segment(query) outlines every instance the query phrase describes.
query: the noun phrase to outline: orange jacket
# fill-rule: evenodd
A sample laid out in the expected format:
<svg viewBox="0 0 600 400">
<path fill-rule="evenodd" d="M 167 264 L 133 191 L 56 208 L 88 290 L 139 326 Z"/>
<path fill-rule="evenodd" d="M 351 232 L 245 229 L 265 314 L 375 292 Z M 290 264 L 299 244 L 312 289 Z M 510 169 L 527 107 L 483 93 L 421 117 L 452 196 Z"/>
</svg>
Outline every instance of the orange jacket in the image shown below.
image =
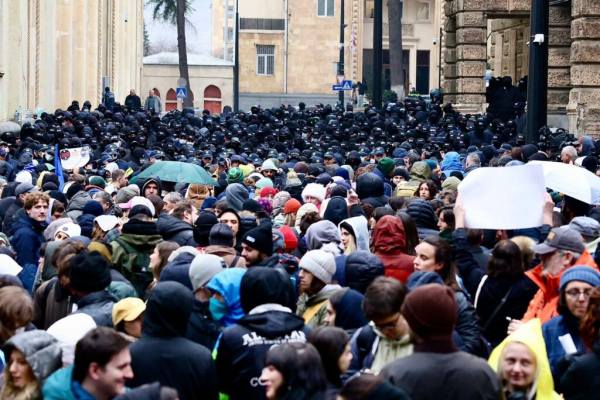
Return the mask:
<svg viewBox="0 0 600 400">
<path fill-rule="evenodd" d="M 542 266 L 541 264 L 525 273 L 532 281 L 538 285 L 539 289 L 531 301 L 522 321 L 526 322 L 534 318 L 539 318 L 543 324 L 552 318 L 558 315 L 557 311 L 557 307 L 559 296 L 559 287 L 561 278 L 566 269 L 556 276 L 542 274 Z M 593 268 L 598 271 L 598 267 L 589 252 L 585 250 L 581 257 L 577 261 L 574 265 L 585 265 Z"/>
</svg>

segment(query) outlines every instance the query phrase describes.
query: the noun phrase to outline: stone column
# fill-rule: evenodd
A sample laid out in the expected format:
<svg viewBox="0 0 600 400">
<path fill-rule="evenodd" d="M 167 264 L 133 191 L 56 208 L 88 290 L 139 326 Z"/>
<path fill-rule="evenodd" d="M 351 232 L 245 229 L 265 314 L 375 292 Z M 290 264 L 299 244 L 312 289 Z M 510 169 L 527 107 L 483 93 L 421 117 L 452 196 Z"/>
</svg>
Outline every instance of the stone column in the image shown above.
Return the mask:
<svg viewBox="0 0 600 400">
<path fill-rule="evenodd" d="M 486 44 L 487 21 L 483 11 L 486 6 L 485 1 L 477 0 L 455 0 L 446 3 L 445 13 L 448 18 L 446 25 L 446 50 L 444 59 L 445 65 L 445 79 L 444 91 L 448 96 L 448 100 L 454 103 L 456 108 L 463 112 L 480 113 L 484 111 L 485 96 Z"/>
<path fill-rule="evenodd" d="M 567 105 L 569 101 L 569 93 L 571 89 L 570 70 L 570 62 L 569 58 L 571 45 L 570 10 L 568 7 L 550 7 L 549 47 L 548 84 L 548 124 L 551 126 L 559 126 L 567 128 L 565 114 Z"/>
<path fill-rule="evenodd" d="M 596 0 L 573 0 L 572 7 L 571 35 L 573 42 L 571 46 L 571 83 L 573 87 L 570 93 L 568 107 L 569 125 L 570 131 L 575 133 L 579 136 L 586 135 L 600 137 L 600 2 Z"/>
</svg>

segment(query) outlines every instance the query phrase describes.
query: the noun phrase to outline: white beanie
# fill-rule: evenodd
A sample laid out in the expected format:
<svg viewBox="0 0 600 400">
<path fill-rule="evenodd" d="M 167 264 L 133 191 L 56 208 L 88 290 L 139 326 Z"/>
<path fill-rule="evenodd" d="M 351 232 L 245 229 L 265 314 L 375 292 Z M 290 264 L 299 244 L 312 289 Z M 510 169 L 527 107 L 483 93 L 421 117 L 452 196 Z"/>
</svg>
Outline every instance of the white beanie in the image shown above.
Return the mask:
<svg viewBox="0 0 600 400">
<path fill-rule="evenodd" d="M 62 357 L 63 367 L 73 364 L 74 360 L 76 343 L 82 338 L 91 330 L 96 328 L 97 326 L 93 319 L 87 314 L 80 313 L 78 314 L 72 314 L 59 320 L 49 327 L 47 332 L 59 342 L 62 352 Z"/>
<path fill-rule="evenodd" d="M 322 282 L 326 284 L 331 284 L 332 278 L 336 271 L 335 256 L 329 251 L 320 249 L 318 250 L 312 250 L 307 252 L 300 261 L 299 267 L 309 272 Z"/>
<path fill-rule="evenodd" d="M 82 235 L 81 234 L 81 227 L 78 225 L 74 223 L 67 223 L 65 224 L 60 226 L 56 231 L 54 236 L 56 239 L 56 235 L 61 232 L 67 234 L 69 238 Z"/>
<path fill-rule="evenodd" d="M 307 203 L 307 196 L 311 196 L 318 199 L 321 203 L 325 199 L 326 191 L 325 187 L 320 184 L 316 183 L 309 183 L 302 192 L 302 197 L 305 203 Z"/>
<path fill-rule="evenodd" d="M 318 209 L 314 204 L 310 203 L 306 203 L 299 208 L 296 215 L 295 226 L 298 230 L 299 229 L 301 222 L 302 218 L 308 213 L 310 212 L 314 212 L 319 213 Z"/>
</svg>

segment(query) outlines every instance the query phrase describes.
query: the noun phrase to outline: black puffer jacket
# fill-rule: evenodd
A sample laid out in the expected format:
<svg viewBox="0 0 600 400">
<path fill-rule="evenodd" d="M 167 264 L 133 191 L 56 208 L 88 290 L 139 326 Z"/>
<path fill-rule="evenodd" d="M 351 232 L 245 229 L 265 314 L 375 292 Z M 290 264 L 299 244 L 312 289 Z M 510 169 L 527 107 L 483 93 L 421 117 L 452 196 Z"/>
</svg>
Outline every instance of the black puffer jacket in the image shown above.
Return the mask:
<svg viewBox="0 0 600 400">
<path fill-rule="evenodd" d="M 413 219 L 417 227 L 419 238 L 423 239 L 428 236 L 433 235 L 438 235 L 440 231 L 437 231 L 437 218 L 431 205 L 427 201 L 419 199 L 411 201 L 406 210 L 406 211 Z"/>
<path fill-rule="evenodd" d="M 288 310 L 295 298 L 291 282 L 285 271 L 260 267 L 251 267 L 242 279 L 240 291 L 242 307 L 247 315 L 236 324 L 225 330 L 218 345 L 216 363 L 219 374 L 219 384 L 220 392 L 229 395 L 229 400 L 265 400 L 265 389 L 259 383 L 266 353 L 274 346 L 286 343 L 305 343 L 311 330 L 305 323 L 303 319 Z"/>
<path fill-rule="evenodd" d="M 366 173 L 359 177 L 356 183 L 356 192 L 360 200 L 365 203 L 369 204 L 376 208 L 386 206 L 389 201 L 389 197 L 385 195 L 384 181 L 380 177 L 373 173 Z"/>
<path fill-rule="evenodd" d="M 162 213 L 157 221 L 157 227 L 161 236 L 162 236 L 165 241 L 172 241 L 177 243 L 181 246 L 187 246 L 198 247 L 193 236 L 193 227 L 189 224 L 166 213 Z"/>
<path fill-rule="evenodd" d="M 376 277 L 385 275 L 385 269 L 381 260 L 373 254 L 367 251 L 358 250 L 348 256 L 346 263 L 345 270 L 346 286 L 359 292 L 364 294 L 368 286 Z"/>
<path fill-rule="evenodd" d="M 600 392 L 600 379 L 598 379 L 598 371 L 600 371 L 600 341 L 595 342 L 592 353 L 572 358 L 571 363 L 561 380 L 561 385 L 562 393 L 566 399 L 573 400 L 583 400 L 598 399 Z"/>
<path fill-rule="evenodd" d="M 222 331 L 222 325 L 217 321 L 213 320 L 212 315 L 209 309 L 209 302 L 205 303 L 195 300 L 191 315 L 189 321 L 186 334 L 186 338 L 207 348 L 212 351 L 218 338 Z"/>
<path fill-rule="evenodd" d="M 207 399 L 212 400 L 218 400 L 218 390 L 216 369 L 209 350 L 204 347 L 185 338 L 188 323 L 193 305 L 193 295 L 186 287 L 177 282 L 159 282 L 150 293 L 147 305 L 142 331 L 142 338 L 133 344 L 130 349 L 132 360 L 131 364 L 134 374 L 134 378 L 128 382 L 128 386 L 133 388 L 158 381 L 163 385 L 176 389 L 181 400 Z"/>
</svg>

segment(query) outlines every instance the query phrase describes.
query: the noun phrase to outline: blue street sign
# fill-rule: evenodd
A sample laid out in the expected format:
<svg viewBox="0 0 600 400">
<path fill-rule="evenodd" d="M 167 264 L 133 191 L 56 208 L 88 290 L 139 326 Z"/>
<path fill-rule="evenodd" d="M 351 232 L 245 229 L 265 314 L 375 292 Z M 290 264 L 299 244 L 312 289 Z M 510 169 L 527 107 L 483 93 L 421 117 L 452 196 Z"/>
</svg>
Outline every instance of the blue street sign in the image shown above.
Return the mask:
<svg viewBox="0 0 600 400">
<path fill-rule="evenodd" d="M 176 97 L 182 99 L 187 97 L 187 88 L 183 87 L 178 87 L 176 90 Z"/>
<path fill-rule="evenodd" d="M 351 91 L 352 89 L 352 81 L 350 80 L 344 80 L 341 85 L 333 85 L 332 89 L 335 91 Z"/>
</svg>

